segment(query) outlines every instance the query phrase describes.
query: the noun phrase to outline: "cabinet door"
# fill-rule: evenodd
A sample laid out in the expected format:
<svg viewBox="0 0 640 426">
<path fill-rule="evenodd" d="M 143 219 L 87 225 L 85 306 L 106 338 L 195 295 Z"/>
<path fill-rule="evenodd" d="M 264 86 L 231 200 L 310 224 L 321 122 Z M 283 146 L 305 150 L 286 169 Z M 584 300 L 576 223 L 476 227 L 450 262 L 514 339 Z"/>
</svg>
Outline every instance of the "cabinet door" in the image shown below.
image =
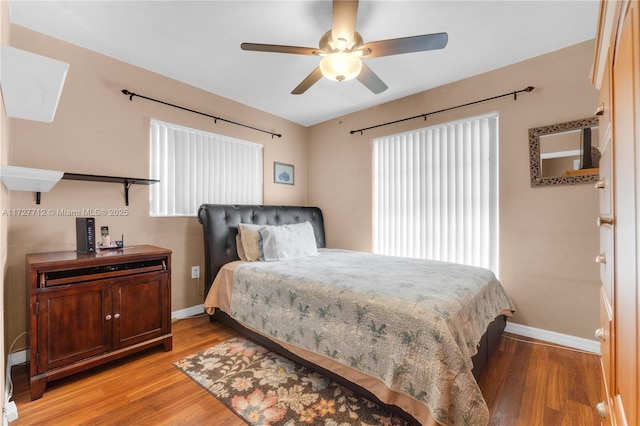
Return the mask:
<svg viewBox="0 0 640 426">
<path fill-rule="evenodd" d="M 36 356 L 38 373 L 64 366 L 77 361 L 107 352 L 111 350 L 112 321 L 108 318 L 111 308 L 111 298 L 109 284 L 97 281 L 88 283 L 76 284 L 46 290 L 38 293 L 37 302 L 38 347 Z"/>
<path fill-rule="evenodd" d="M 159 272 L 136 275 L 113 281 L 113 306 L 114 318 L 113 343 L 115 349 L 121 348 L 132 345 L 167 334 L 170 328 L 170 317 L 168 299 L 169 295 L 168 288 L 169 284 L 167 272 Z"/>
<path fill-rule="evenodd" d="M 640 202 L 640 156 L 638 150 L 640 146 L 640 124 L 638 120 L 640 114 L 640 4 L 636 2 L 629 2 L 627 12 L 623 16 L 612 73 L 614 106 L 613 111 L 614 160 L 615 264 L 614 306 L 615 310 L 615 387 L 611 396 L 615 402 L 613 411 L 617 419 L 616 424 L 640 425 L 640 414 L 638 408 L 640 380 L 640 334 L 639 325 L 640 305 L 639 262 L 640 224 L 638 202 Z"/>
</svg>

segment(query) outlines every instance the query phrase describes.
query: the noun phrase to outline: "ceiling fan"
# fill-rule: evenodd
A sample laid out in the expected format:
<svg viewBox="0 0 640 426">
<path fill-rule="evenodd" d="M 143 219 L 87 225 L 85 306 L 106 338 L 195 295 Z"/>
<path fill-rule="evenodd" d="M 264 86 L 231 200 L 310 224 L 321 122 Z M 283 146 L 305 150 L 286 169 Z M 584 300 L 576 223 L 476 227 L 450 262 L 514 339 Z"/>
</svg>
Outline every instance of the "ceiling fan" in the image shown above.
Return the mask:
<svg viewBox="0 0 640 426">
<path fill-rule="evenodd" d="M 442 49 L 447 45 L 448 39 L 447 33 L 437 33 L 363 43 L 361 35 L 355 30 L 358 4 L 358 0 L 333 0 L 332 9 L 332 28 L 322 36 L 319 42 L 319 49 L 315 48 L 253 43 L 242 43 L 240 47 L 244 50 L 318 56 L 322 57 L 319 66 L 310 73 L 291 93 L 296 94 L 302 94 L 314 84 L 323 76 L 329 79 L 337 81 L 345 81 L 355 78 L 375 94 L 380 93 L 389 88 L 360 58 L 373 58 L 408 53 Z"/>
</svg>

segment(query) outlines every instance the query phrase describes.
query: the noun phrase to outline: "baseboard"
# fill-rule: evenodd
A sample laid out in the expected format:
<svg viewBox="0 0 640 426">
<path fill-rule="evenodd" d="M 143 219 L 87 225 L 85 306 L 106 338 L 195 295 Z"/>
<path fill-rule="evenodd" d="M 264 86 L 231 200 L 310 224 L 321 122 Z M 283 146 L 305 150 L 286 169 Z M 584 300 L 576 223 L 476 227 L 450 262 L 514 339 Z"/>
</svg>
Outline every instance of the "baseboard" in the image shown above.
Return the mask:
<svg viewBox="0 0 640 426">
<path fill-rule="evenodd" d="M 204 314 L 204 309 L 202 304 L 194 306 L 173 312 L 172 313 L 170 318 L 181 319 L 200 314 Z M 15 365 L 22 364 L 27 362 L 27 350 L 23 350 L 21 351 L 15 352 L 8 355 L 8 364 L 12 366 Z"/>
<path fill-rule="evenodd" d="M 598 341 L 536 328 L 508 322 L 505 331 L 522 336 L 544 341 L 600 355 L 600 344 Z M 180 319 L 204 313 L 203 304 L 172 312 L 172 318 Z"/>
<path fill-rule="evenodd" d="M 8 365 L 12 366 L 15 365 L 22 364 L 27 362 L 27 350 L 23 350 L 21 351 L 15 352 L 8 355 Z"/>
<path fill-rule="evenodd" d="M 505 331 L 522 336 L 573 348 L 600 355 L 600 343 L 597 341 L 555 332 L 508 322 Z M 177 319 L 181 319 L 204 313 L 204 309 L 202 304 L 172 312 L 171 317 Z M 8 355 L 8 364 L 13 365 L 23 364 L 27 362 L 27 350 L 22 350 Z"/>
<path fill-rule="evenodd" d="M 541 329 L 508 322 L 505 331 L 511 333 L 526 337 L 544 341 L 572 348 L 581 350 L 600 355 L 600 343 L 597 341 Z"/>
<path fill-rule="evenodd" d="M 172 312 L 171 318 L 176 319 L 181 319 L 205 313 L 204 309 L 203 304 L 200 304 L 195 306 Z"/>
</svg>

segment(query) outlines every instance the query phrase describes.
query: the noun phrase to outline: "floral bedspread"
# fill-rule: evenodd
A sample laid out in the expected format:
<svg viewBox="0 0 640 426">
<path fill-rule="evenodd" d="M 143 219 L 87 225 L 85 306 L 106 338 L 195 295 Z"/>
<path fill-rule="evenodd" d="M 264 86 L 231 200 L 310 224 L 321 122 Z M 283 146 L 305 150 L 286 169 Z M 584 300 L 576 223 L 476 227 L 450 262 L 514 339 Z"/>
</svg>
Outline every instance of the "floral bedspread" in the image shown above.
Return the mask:
<svg viewBox="0 0 640 426">
<path fill-rule="evenodd" d="M 492 272 L 485 269 L 442 262 L 377 255 L 359 252 L 321 249 L 318 256 L 274 262 L 250 262 L 239 265 L 235 271 L 230 313 L 232 317 L 274 338 L 324 355 L 382 381 L 392 390 L 407 395 L 428 406 L 434 419 L 440 424 L 484 425 L 488 424 L 488 409 L 472 373 L 471 357 L 476 353 L 478 344 L 489 323 L 500 314 L 514 310 L 513 304 Z"/>
</svg>

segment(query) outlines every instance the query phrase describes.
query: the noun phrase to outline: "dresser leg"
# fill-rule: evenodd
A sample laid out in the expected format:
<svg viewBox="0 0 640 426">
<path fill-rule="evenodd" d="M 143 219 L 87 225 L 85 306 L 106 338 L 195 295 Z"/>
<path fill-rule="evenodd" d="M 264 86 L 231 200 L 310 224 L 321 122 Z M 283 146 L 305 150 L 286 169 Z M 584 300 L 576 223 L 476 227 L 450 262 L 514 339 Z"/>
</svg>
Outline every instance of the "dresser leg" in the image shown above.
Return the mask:
<svg viewBox="0 0 640 426">
<path fill-rule="evenodd" d="M 31 401 L 36 400 L 41 398 L 44 394 L 47 382 L 46 376 L 34 376 L 36 377 L 31 377 L 30 382 L 30 391 Z"/>
<path fill-rule="evenodd" d="M 168 336 L 170 337 L 165 338 L 163 342 L 164 347 L 165 351 L 171 351 L 172 349 L 172 336 Z"/>
</svg>

